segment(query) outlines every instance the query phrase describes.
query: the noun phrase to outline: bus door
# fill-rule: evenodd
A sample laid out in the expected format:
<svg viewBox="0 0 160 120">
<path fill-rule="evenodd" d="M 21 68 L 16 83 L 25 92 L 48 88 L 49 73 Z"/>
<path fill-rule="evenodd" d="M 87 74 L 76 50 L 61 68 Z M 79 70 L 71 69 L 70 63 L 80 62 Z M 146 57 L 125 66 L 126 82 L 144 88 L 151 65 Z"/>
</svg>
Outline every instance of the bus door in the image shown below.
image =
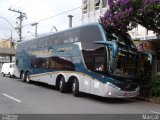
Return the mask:
<svg viewBox="0 0 160 120">
<path fill-rule="evenodd" d="M 92 75 L 88 76 L 90 77 L 84 78 L 83 85 L 83 89 L 88 92 L 90 93 L 99 94 L 99 93 L 101 90 L 101 85 L 100 87 L 101 79 L 103 79 L 106 74 L 107 66 L 106 51 L 105 47 L 103 47 L 93 50 L 87 51 L 83 50 L 83 55 L 85 64 L 88 70 L 90 70 L 90 74 Z"/>
<path fill-rule="evenodd" d="M 102 88 L 103 88 L 101 83 L 103 82 L 101 80 L 105 78 L 107 68 L 106 59 L 106 55 L 105 55 L 101 53 L 97 54 L 93 54 L 94 60 L 94 64 L 93 62 L 94 68 L 94 70 L 93 70 L 95 73 L 95 78 L 91 78 L 91 91 L 89 92 L 96 94 L 96 95 L 100 95 L 101 94 L 103 90 Z M 97 78 L 99 79 L 94 79 Z"/>
</svg>

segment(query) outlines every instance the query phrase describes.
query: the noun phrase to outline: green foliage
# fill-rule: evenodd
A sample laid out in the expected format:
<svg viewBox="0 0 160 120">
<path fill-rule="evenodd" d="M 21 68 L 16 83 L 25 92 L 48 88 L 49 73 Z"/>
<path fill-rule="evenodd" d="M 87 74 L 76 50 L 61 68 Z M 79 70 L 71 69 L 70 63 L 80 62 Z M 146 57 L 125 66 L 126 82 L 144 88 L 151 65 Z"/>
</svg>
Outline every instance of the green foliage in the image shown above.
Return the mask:
<svg viewBox="0 0 160 120">
<path fill-rule="evenodd" d="M 149 83 L 149 87 L 148 85 L 149 91 L 149 96 L 154 97 L 160 97 L 160 77 L 156 77 L 152 78 L 152 79 Z"/>
<path fill-rule="evenodd" d="M 149 30 L 151 30 L 158 34 L 160 34 L 160 0 L 108 0 L 108 4 L 109 8 L 105 13 L 100 19 L 101 23 L 107 28 L 105 29 L 112 27 L 120 30 L 126 32 L 133 29 L 134 28 L 139 24 L 148 29 Z"/>
</svg>

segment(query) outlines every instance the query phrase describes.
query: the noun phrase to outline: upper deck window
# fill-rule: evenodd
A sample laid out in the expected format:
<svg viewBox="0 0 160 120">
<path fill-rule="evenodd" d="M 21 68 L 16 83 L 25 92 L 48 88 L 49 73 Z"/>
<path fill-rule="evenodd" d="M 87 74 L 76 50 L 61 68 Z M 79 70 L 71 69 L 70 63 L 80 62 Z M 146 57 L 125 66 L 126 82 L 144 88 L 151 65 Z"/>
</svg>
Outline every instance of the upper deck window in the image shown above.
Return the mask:
<svg viewBox="0 0 160 120">
<path fill-rule="evenodd" d="M 95 8 L 95 10 L 98 10 L 100 6 L 100 0 L 94 0 Z"/>
<path fill-rule="evenodd" d="M 80 40 L 82 43 L 82 48 L 86 50 L 96 49 L 100 47 L 100 45 L 94 43 L 94 41 L 99 41 L 103 39 L 101 33 L 99 29 L 96 25 L 94 25 L 90 26 L 81 28 L 80 36 Z"/>
<path fill-rule="evenodd" d="M 83 12 L 82 10 L 83 14 L 87 13 L 87 8 L 88 4 L 87 6 L 87 0 L 83 0 Z"/>
</svg>

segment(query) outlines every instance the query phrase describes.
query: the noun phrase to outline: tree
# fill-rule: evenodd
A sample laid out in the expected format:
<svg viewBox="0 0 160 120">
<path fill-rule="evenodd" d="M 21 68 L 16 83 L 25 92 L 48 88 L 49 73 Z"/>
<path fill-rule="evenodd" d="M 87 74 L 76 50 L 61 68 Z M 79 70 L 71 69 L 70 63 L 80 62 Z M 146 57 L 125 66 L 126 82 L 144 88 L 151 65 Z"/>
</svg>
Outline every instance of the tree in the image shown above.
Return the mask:
<svg viewBox="0 0 160 120">
<path fill-rule="evenodd" d="M 106 29 L 112 27 L 112 28 L 120 30 L 126 32 L 133 29 L 134 28 L 139 24 L 146 28 L 146 29 L 151 30 L 158 34 L 160 34 L 160 0 L 108 0 L 108 9 L 102 17 L 100 17 L 101 24 L 102 23 L 105 27 Z"/>
</svg>

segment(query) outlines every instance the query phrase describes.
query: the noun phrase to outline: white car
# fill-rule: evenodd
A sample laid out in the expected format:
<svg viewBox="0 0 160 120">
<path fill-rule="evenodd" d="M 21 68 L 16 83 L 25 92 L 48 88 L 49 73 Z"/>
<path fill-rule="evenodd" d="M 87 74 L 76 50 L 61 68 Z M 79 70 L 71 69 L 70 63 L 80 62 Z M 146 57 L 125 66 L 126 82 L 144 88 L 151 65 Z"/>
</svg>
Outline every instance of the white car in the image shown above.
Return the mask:
<svg viewBox="0 0 160 120">
<path fill-rule="evenodd" d="M 16 71 L 16 67 L 15 63 L 4 63 L 2 66 L 1 73 L 3 76 L 8 75 L 10 76 L 8 77 L 16 77 L 17 76 L 16 73 L 17 75 Z"/>
</svg>

